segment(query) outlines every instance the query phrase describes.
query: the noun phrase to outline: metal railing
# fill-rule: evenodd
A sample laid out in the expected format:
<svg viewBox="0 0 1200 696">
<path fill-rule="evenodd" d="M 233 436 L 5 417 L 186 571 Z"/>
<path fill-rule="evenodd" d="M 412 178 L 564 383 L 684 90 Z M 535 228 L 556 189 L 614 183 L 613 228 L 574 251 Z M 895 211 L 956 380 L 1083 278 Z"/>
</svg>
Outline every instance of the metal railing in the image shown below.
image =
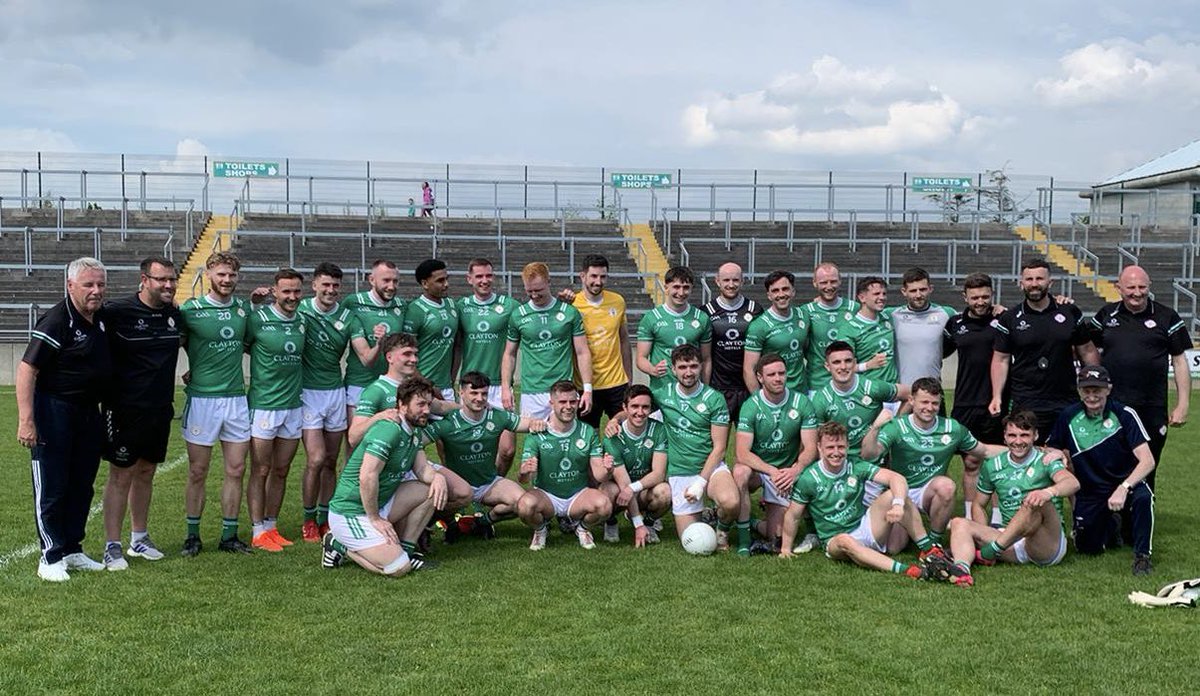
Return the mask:
<svg viewBox="0 0 1200 696">
<path fill-rule="evenodd" d="M 55 242 L 63 242 L 68 235 L 90 235 L 92 240 L 92 257 L 104 261 L 104 241 L 110 232 L 115 233 L 115 230 L 107 230 L 101 227 L 60 227 L 52 229 L 37 228 L 26 226 L 21 228 L 11 227 L 0 227 L 0 239 L 7 235 L 20 234 L 23 239 L 23 265 L 28 275 L 37 266 L 35 257 L 34 240 L 35 235 L 54 235 Z M 174 255 L 172 244 L 175 238 L 173 226 L 166 228 L 132 228 L 134 233 L 150 235 L 164 235 L 165 239 L 162 246 L 162 255 L 173 261 Z M 128 231 L 119 234 L 123 243 L 128 240 Z"/>
<path fill-rule="evenodd" d="M 1176 281 L 1172 283 L 1173 297 L 1173 307 L 1177 313 L 1190 319 L 1189 333 L 1195 336 L 1200 325 L 1200 316 L 1197 312 L 1197 295 L 1192 291 L 1185 287 L 1180 282 Z M 1190 312 L 1181 311 L 1180 298 L 1181 295 L 1191 304 L 1184 308 L 1190 309 Z"/>
</svg>

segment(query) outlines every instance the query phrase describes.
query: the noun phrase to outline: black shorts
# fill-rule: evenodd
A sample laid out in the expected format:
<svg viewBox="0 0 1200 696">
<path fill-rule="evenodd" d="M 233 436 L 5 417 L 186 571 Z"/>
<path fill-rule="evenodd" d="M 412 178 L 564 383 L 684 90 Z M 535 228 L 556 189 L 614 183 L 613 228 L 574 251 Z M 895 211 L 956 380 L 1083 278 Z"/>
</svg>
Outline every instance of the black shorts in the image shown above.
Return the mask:
<svg viewBox="0 0 1200 696">
<path fill-rule="evenodd" d="M 131 466 L 139 460 L 144 460 L 154 464 L 159 464 L 165 461 L 171 425 L 174 414 L 172 405 L 156 409 L 146 409 L 106 408 L 102 414 L 105 437 L 103 457 L 115 466 L 123 468 Z"/>
<path fill-rule="evenodd" d="M 599 427 L 602 415 L 607 414 L 610 418 L 624 409 L 624 401 L 627 385 L 621 385 L 614 387 L 594 390 L 592 394 L 592 403 L 591 410 L 579 419 L 595 428 Z"/>
<path fill-rule="evenodd" d="M 750 396 L 749 392 L 744 388 L 738 389 L 725 389 L 719 390 L 726 402 L 729 413 L 730 421 L 730 431 L 736 430 L 738 420 L 741 406 Z"/>
<path fill-rule="evenodd" d="M 965 426 L 978 441 L 988 444 L 1004 445 L 1002 420 L 1001 416 L 992 416 L 988 411 L 987 407 L 963 407 L 955 406 L 952 410 L 952 418 Z"/>
</svg>

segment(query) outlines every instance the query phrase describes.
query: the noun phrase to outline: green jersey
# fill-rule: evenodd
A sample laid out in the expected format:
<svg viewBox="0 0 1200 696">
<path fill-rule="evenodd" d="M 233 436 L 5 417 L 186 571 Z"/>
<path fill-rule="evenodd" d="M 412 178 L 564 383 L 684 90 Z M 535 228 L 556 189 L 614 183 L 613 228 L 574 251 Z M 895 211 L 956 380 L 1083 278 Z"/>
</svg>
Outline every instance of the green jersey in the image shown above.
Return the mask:
<svg viewBox="0 0 1200 696">
<path fill-rule="evenodd" d="M 399 383 L 384 374 L 362 390 L 355 408 L 355 416 L 362 416 L 369 417 L 387 409 L 396 407 L 396 396 Z"/>
<path fill-rule="evenodd" d="M 402 331 L 416 336 L 418 343 L 418 371 L 441 389 L 452 387 L 451 366 L 455 339 L 459 322 L 457 310 L 452 300 L 444 299 L 437 304 L 423 295 L 407 305 Z"/>
<path fill-rule="evenodd" d="M 422 451 L 423 438 L 420 430 L 414 431 L 406 422 L 402 424 L 392 420 L 382 420 L 373 424 L 353 452 L 339 475 L 334 494 L 329 505 L 330 511 L 344 516 L 365 515 L 359 483 L 360 473 L 365 454 L 370 454 L 382 460 L 385 464 L 379 474 L 377 509 L 382 509 L 392 497 L 408 472 L 412 470 L 417 454 Z"/>
<path fill-rule="evenodd" d="M 540 433 L 530 433 L 525 437 L 522 460 L 537 459 L 537 471 L 534 485 L 539 489 L 560 498 L 569 498 L 587 487 L 589 482 L 590 462 L 591 457 L 601 457 L 603 453 L 597 433 L 590 425 L 576 420 L 569 432 L 561 434 L 548 429 Z"/>
<path fill-rule="evenodd" d="M 349 296 L 342 305 L 353 313 L 354 317 L 351 339 L 364 338 L 369 346 L 374 347 L 376 343 L 374 333 L 375 327 L 382 324 L 385 328 L 385 334 L 400 332 L 403 328 L 404 314 L 404 302 L 399 298 L 395 297 L 387 303 L 379 303 L 372 291 L 368 290 Z M 386 371 L 386 361 L 384 356 L 377 355 L 372 367 L 365 367 L 352 349 L 347 364 L 345 380 L 348 386 L 365 387 Z"/>
<path fill-rule="evenodd" d="M 750 451 L 772 466 L 779 468 L 792 466 L 796 461 L 801 449 L 800 435 L 802 430 L 816 429 L 819 425 L 812 404 L 803 393 L 789 389 L 785 392 L 783 400 L 777 404 L 771 403 L 761 389 L 742 404 L 736 431 L 752 433 L 754 438 Z"/>
<path fill-rule="evenodd" d="M 561 380 L 572 380 L 574 365 L 574 337 L 585 336 L 581 316 L 575 307 L 556 299 L 549 305 L 539 309 L 530 302 L 520 305 L 509 321 L 506 332 L 506 339 L 519 344 L 521 387 L 524 393 L 547 393 L 554 383 Z"/>
<path fill-rule="evenodd" d="M 951 459 L 957 453 L 966 453 L 980 444 L 965 426 L 953 419 L 936 416 L 934 425 L 928 430 L 921 429 L 910 414 L 893 419 L 880 428 L 877 441 L 888 455 L 888 467 L 905 476 L 910 489 L 922 486 L 936 476 L 944 475 Z"/>
<path fill-rule="evenodd" d="M 855 457 L 859 456 L 862 440 L 870 426 L 883 408 L 883 403 L 897 400 L 896 384 L 878 382 L 856 374 L 852 388 L 846 393 L 839 391 L 831 381 L 813 396 L 812 403 L 817 419 L 822 422 L 835 421 L 845 426 L 848 430 L 849 454 Z"/>
<path fill-rule="evenodd" d="M 476 370 L 488 377 L 492 385 L 501 385 L 500 371 L 509 321 L 519 305 L 509 296 L 493 294 L 488 301 L 480 301 L 474 295 L 460 298 L 456 302 L 460 322 L 458 332 L 460 337 L 461 353 L 460 374 Z"/>
<path fill-rule="evenodd" d="M 1010 452 L 1005 452 L 987 460 L 980 470 L 977 486 L 978 493 L 988 496 L 995 494 L 998 499 L 1003 524 L 1007 525 L 1019 509 L 1026 495 L 1034 490 L 1045 488 L 1054 485 L 1053 476 L 1066 468 L 1062 459 L 1047 463 L 1041 450 L 1034 449 L 1024 462 L 1013 462 Z M 1062 498 L 1056 497 L 1052 500 L 1061 519 L 1063 511 Z"/>
<path fill-rule="evenodd" d="M 837 303 L 832 307 L 827 307 L 817 300 L 812 301 L 800 307 L 808 322 L 809 332 L 806 355 L 809 389 L 814 392 L 821 389 L 830 382 L 831 377 L 825 366 L 825 351 L 829 344 L 836 340 L 844 340 L 848 317 L 858 311 L 859 305 L 856 301 L 839 297 Z"/>
<path fill-rule="evenodd" d="M 787 372 L 787 386 L 792 389 L 808 392 L 808 382 L 805 364 L 805 356 L 809 335 L 808 324 L 802 311 L 795 307 L 790 307 L 787 318 L 780 319 L 775 313 L 773 308 L 769 308 L 753 319 L 747 329 L 744 349 L 761 355 L 770 352 L 779 354 L 785 361 Z"/>
<path fill-rule="evenodd" d="M 848 319 L 844 340 L 853 346 L 856 360 L 860 363 L 866 362 L 879 352 L 885 354 L 887 360 L 883 366 L 862 372 L 864 376 L 884 382 L 895 383 L 898 379 L 898 372 L 895 349 L 895 335 L 891 318 L 881 315 L 874 320 L 870 320 L 855 312 Z"/>
<path fill-rule="evenodd" d="M 328 312 L 321 311 L 313 298 L 305 298 L 300 303 L 298 310 L 306 325 L 305 343 L 302 355 L 302 385 L 304 389 L 327 391 L 343 387 L 342 360 L 353 330 L 354 317 L 351 311 L 343 306 L 337 304 Z"/>
<path fill-rule="evenodd" d="M 791 496 L 792 501 L 806 506 L 812 516 L 816 533 L 823 545 L 838 534 L 852 532 L 860 523 L 867 509 L 863 500 L 866 481 L 871 480 L 880 469 L 874 464 L 848 456 L 838 473 L 833 473 L 819 460 L 809 465 L 794 483 Z"/>
<path fill-rule="evenodd" d="M 668 476 L 692 476 L 700 473 L 713 448 L 711 425 L 729 426 L 729 413 L 725 399 L 719 392 L 701 383 L 696 391 L 689 395 L 683 394 L 677 382 L 670 382 L 653 390 L 653 403 L 662 413 L 662 421 L 667 433 Z"/>
<path fill-rule="evenodd" d="M 490 483 L 497 477 L 496 460 L 500 436 L 505 431 L 516 431 L 521 419 L 519 415 L 508 411 L 489 407 L 485 409 L 482 419 L 474 422 L 460 409 L 441 419 L 433 422 L 425 429 L 426 438 L 442 441 L 445 454 L 445 465 L 473 486 L 478 487 Z"/>
<path fill-rule="evenodd" d="M 662 377 L 650 376 L 649 385 L 652 390 L 662 386 L 674 383 L 675 379 L 670 366 L 670 354 L 675 347 L 686 344 L 699 347 L 703 344 L 710 344 L 712 339 L 711 319 L 708 314 L 696 307 L 689 305 L 681 313 L 676 313 L 663 304 L 646 313 L 639 322 L 637 333 L 637 342 L 650 342 L 649 363 L 656 365 L 665 360 L 668 366 L 667 372 Z"/>
<path fill-rule="evenodd" d="M 655 420 L 649 419 L 641 435 L 634 435 L 628 429 L 628 420 L 624 423 L 616 435 L 604 439 L 603 446 L 604 451 L 612 456 L 614 467 L 624 467 L 632 482 L 639 480 L 651 472 L 654 453 L 660 452 L 667 453 L 667 438 L 664 426 Z"/>
<path fill-rule="evenodd" d="M 243 359 L 249 305 L 243 300 L 234 298 L 229 304 L 218 304 L 206 295 L 188 300 L 180 308 L 182 320 L 181 333 L 185 340 L 191 378 L 184 389 L 189 396 L 218 397 L 240 396 L 245 394 Z"/>
<path fill-rule="evenodd" d="M 301 404 L 302 362 L 306 330 L 303 318 L 296 312 L 290 317 L 283 316 L 274 305 L 268 305 L 252 312 L 249 318 L 246 341 L 250 351 L 250 386 L 248 396 L 248 404 L 251 409 L 280 410 L 299 408 Z"/>
</svg>

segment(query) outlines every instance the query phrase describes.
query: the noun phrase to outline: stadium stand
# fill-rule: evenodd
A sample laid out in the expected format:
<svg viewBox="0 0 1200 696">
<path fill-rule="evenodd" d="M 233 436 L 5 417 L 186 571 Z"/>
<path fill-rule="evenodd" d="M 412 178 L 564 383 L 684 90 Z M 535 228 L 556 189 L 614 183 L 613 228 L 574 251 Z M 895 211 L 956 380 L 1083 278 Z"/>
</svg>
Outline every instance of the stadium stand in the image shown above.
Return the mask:
<svg viewBox="0 0 1200 696">
<path fill-rule="evenodd" d="M 194 237 L 188 230 L 198 230 L 207 222 L 208 214 L 164 211 L 127 212 L 123 227 L 121 210 L 61 211 L 54 209 L 11 209 L 5 208 L 0 223 L 0 338 L 24 340 L 33 318 L 63 297 L 65 283 L 65 263 L 81 256 L 95 256 L 110 266 L 109 297 L 136 291 L 138 281 L 138 263 L 148 255 L 163 255 L 180 263 L 192 248 Z"/>
</svg>

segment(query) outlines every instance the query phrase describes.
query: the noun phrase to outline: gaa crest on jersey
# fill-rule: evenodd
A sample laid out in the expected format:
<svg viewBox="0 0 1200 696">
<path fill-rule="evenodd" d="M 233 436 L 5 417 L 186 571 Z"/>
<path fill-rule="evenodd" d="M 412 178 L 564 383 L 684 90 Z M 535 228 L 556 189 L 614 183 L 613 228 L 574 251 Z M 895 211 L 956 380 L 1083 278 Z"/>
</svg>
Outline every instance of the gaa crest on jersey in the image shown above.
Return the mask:
<svg viewBox="0 0 1200 696">
<path fill-rule="evenodd" d="M 1034 474 L 1034 468 L 1031 466 L 1027 468 L 1025 473 L 1027 477 L 1033 478 Z"/>
<path fill-rule="evenodd" d="M 856 478 L 852 475 L 850 476 L 849 476 L 847 480 L 847 484 L 852 487 L 856 486 L 858 482 Z"/>
<path fill-rule="evenodd" d="M 609 308 L 608 313 L 610 317 L 616 317 L 617 313 L 616 309 L 614 308 Z"/>
<path fill-rule="evenodd" d="M 700 324 L 698 320 L 694 319 L 690 322 L 691 327 L 694 328 L 699 328 Z"/>
<path fill-rule="evenodd" d="M 794 419 L 798 418 L 798 411 L 794 409 L 790 409 L 787 414 L 789 419 Z"/>
<path fill-rule="evenodd" d="M 335 321 L 334 326 L 335 330 L 341 331 L 344 327 L 345 326 L 343 322 L 339 321 Z"/>
<path fill-rule="evenodd" d="M 704 403 L 700 403 L 696 405 L 695 410 L 698 412 L 702 413 L 706 412 L 707 408 L 705 404 Z"/>
<path fill-rule="evenodd" d="M 245 317 L 246 315 L 245 310 L 240 307 L 237 309 L 237 313 L 239 317 Z"/>
<path fill-rule="evenodd" d="M 503 306 L 498 304 L 495 308 L 496 309 L 494 311 L 498 314 L 503 314 L 504 312 L 504 308 Z"/>
<path fill-rule="evenodd" d="M 560 312 L 555 315 L 555 319 L 558 321 L 562 321 L 566 318 L 565 317 L 564 313 Z"/>
<path fill-rule="evenodd" d="M 941 443 L 944 445 L 949 445 L 952 439 L 949 434 L 944 434 L 941 438 Z"/>
<path fill-rule="evenodd" d="M 1111 428 L 1112 426 L 1112 422 L 1111 418 L 1106 418 L 1102 423 L 1103 427 L 1106 428 Z"/>
<path fill-rule="evenodd" d="M 1156 326 L 1156 322 L 1152 319 L 1147 319 L 1144 323 L 1145 327 L 1149 328 L 1153 328 Z"/>
<path fill-rule="evenodd" d="M 170 328 L 175 328 L 175 321 L 173 317 L 168 317 L 167 319 L 167 323 Z"/>
<path fill-rule="evenodd" d="M 577 439 L 575 443 L 576 447 L 581 450 L 585 448 L 586 444 L 584 440 L 582 439 Z"/>
<path fill-rule="evenodd" d="M 495 424 L 490 421 L 488 421 L 484 426 L 486 430 L 490 432 L 495 430 Z"/>
<path fill-rule="evenodd" d="M 1060 313 L 1055 313 L 1054 320 L 1058 323 L 1062 323 L 1066 321 L 1066 317 Z"/>
<path fill-rule="evenodd" d="M 648 449 L 653 447 L 655 443 L 651 440 L 648 439 L 643 441 L 643 447 Z"/>
<path fill-rule="evenodd" d="M 865 406 L 870 406 L 872 401 L 870 395 L 865 395 L 860 399 L 861 403 Z"/>
<path fill-rule="evenodd" d="M 753 316 L 751 312 L 746 312 L 743 316 L 743 320 L 747 322 L 749 322 L 753 320 Z"/>
</svg>

